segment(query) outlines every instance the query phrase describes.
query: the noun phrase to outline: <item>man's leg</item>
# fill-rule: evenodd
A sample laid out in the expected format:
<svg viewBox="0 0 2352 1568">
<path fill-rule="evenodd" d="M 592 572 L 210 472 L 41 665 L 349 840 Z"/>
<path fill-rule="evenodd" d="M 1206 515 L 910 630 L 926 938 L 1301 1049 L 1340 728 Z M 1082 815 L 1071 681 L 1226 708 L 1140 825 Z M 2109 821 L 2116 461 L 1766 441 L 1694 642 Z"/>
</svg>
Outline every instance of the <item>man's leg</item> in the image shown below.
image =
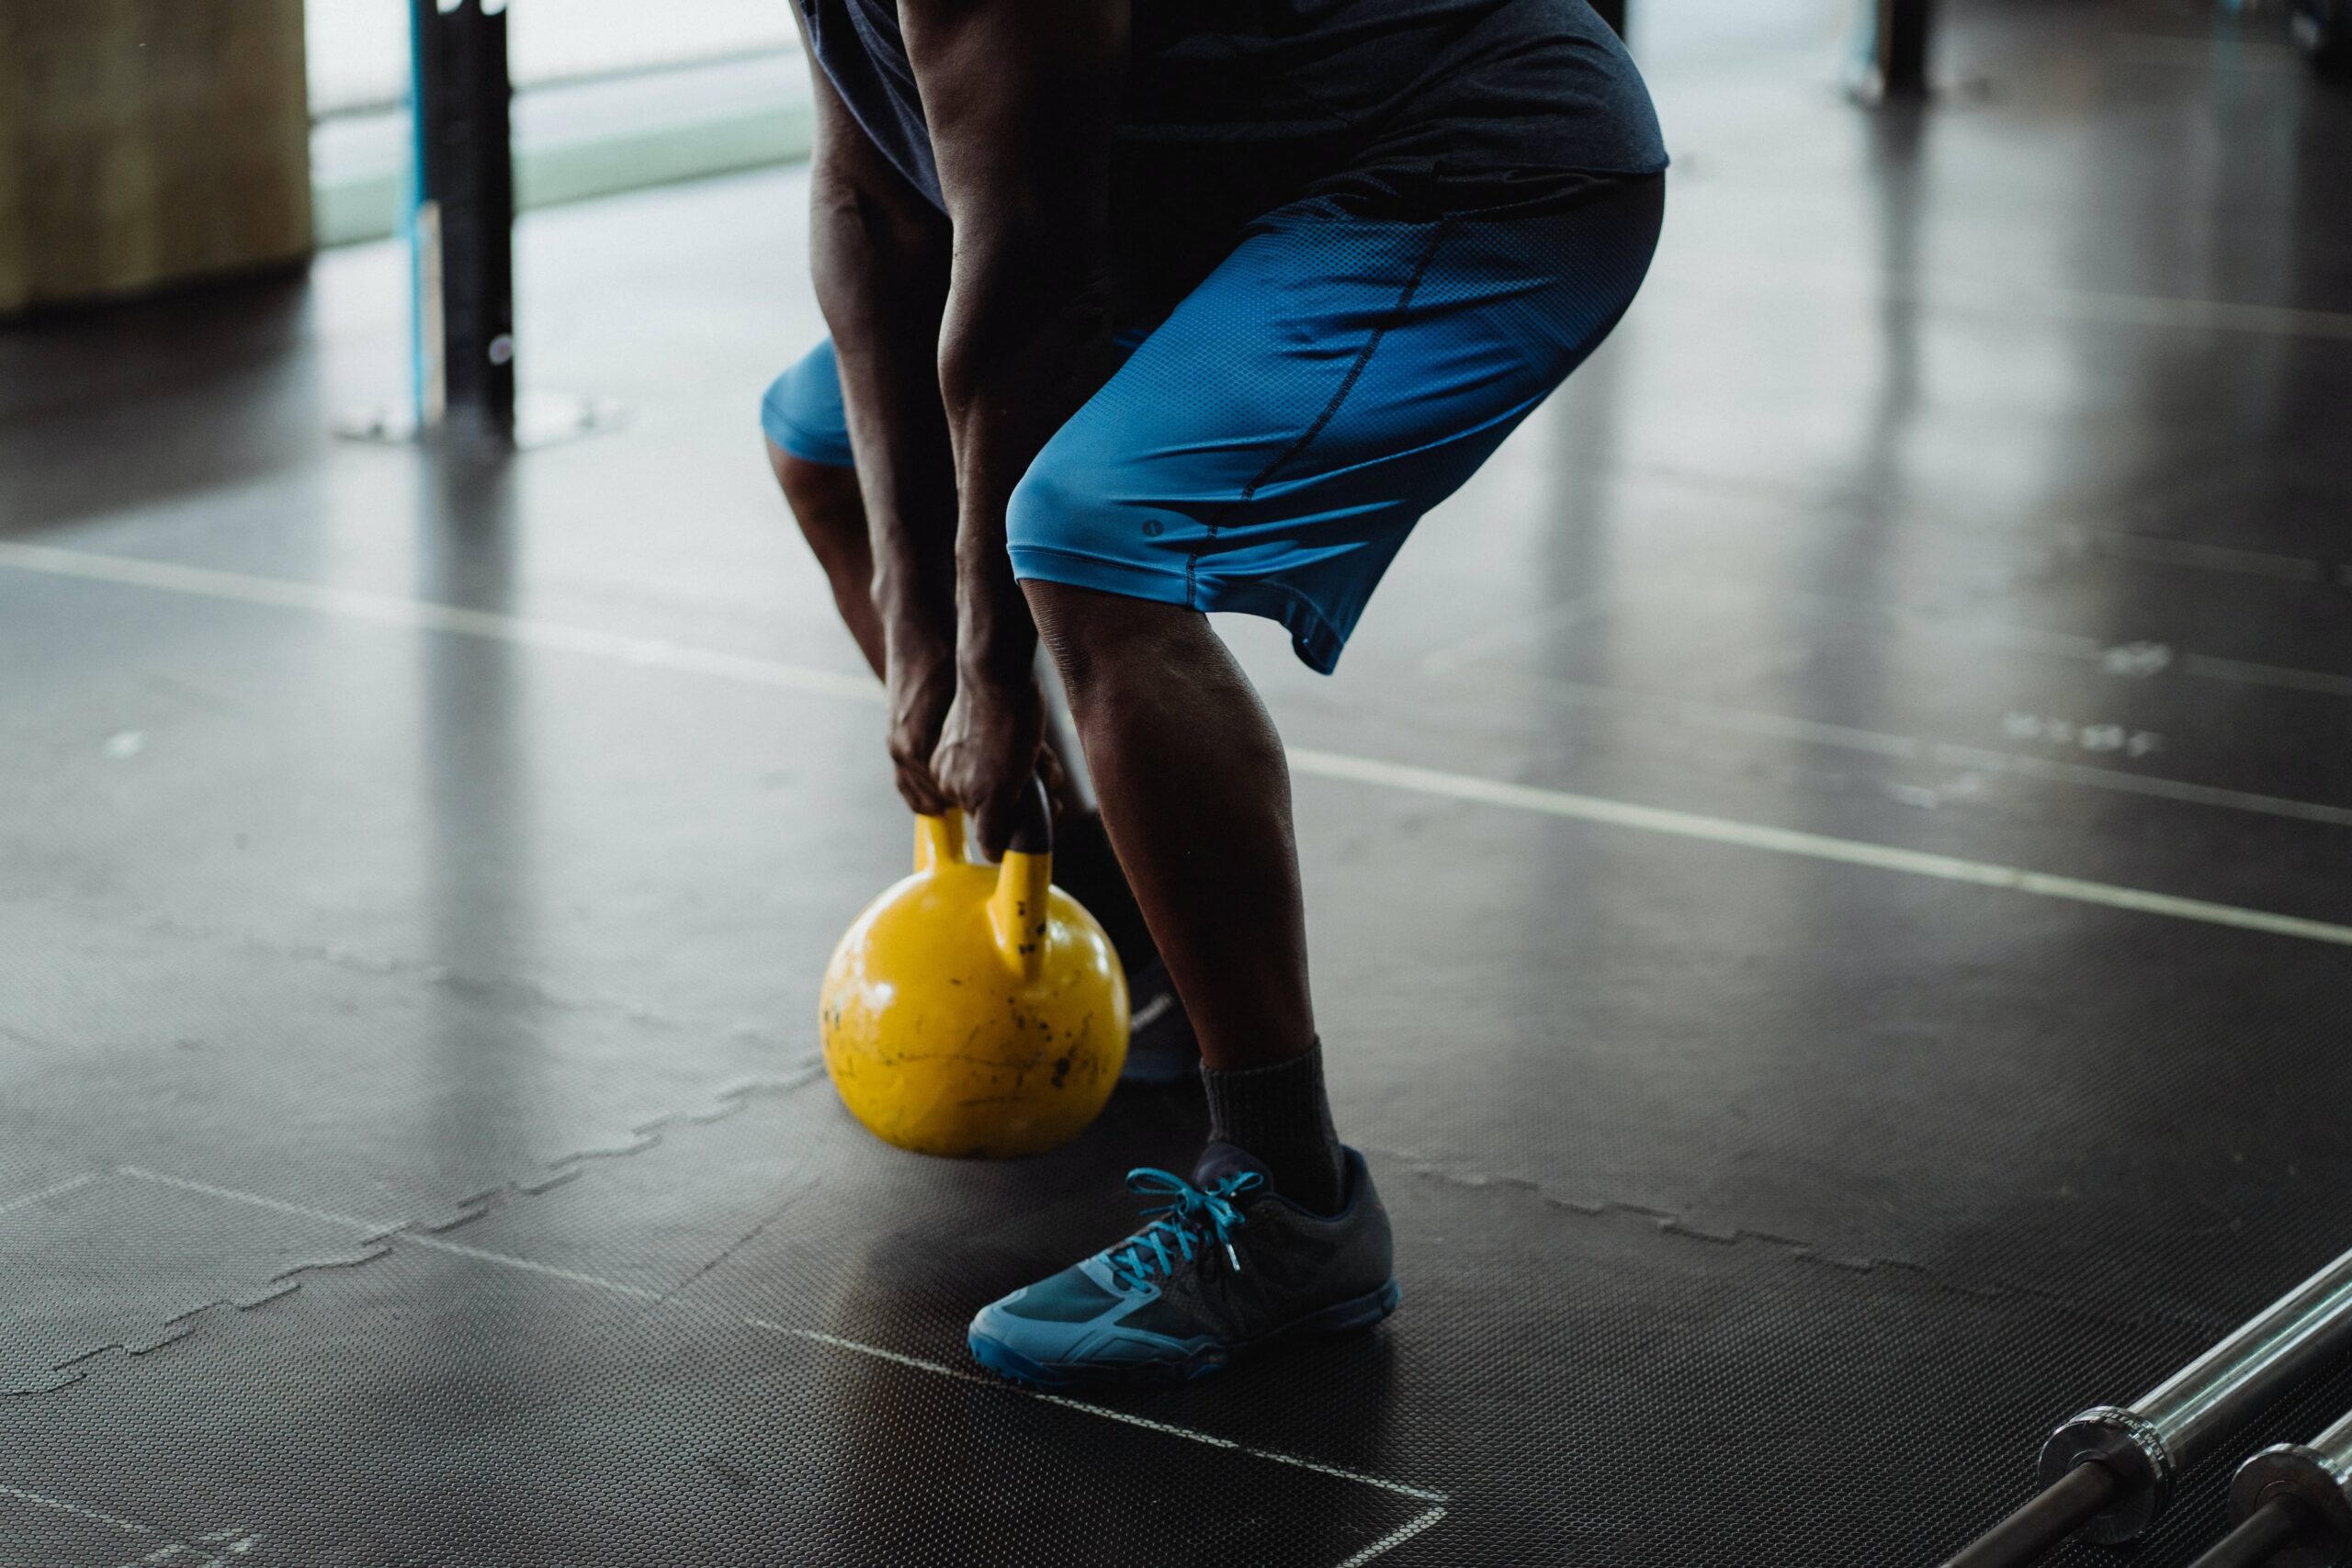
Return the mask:
<svg viewBox="0 0 2352 1568">
<path fill-rule="evenodd" d="M 975 1359 L 1007 1378 L 1048 1388 L 1103 1382 L 1177 1382 L 1198 1377 L 1271 1340 L 1361 1330 L 1384 1319 L 1398 1304 L 1390 1224 L 1362 1155 L 1339 1145 L 1326 1099 L 1309 997 L 1304 920 L 1283 749 L 1253 687 L 1197 611 L 1035 580 L 1023 584 L 1042 637 L 1060 666 L 1111 834 L 1201 1038 L 1212 1138 L 1188 1182 L 1156 1169 L 1131 1173 L 1130 1187 L 1166 1199 L 1139 1235 L 981 1308 L 967 1334 Z"/>
<path fill-rule="evenodd" d="M 766 445 L 771 466 L 790 509 L 829 582 L 841 617 L 877 677 L 886 670 L 883 628 L 872 597 L 873 565 L 861 491 L 854 468 L 813 462 L 791 455 L 771 440 Z"/>
<path fill-rule="evenodd" d="M 1287 770 L 1282 744 L 1257 694 L 1202 613 L 1046 581 L 1024 584 L 1042 637 L 1060 667 L 1112 838 L 1192 1013 L 1206 1065 L 1216 1070 L 1271 1066 L 1308 1050 L 1315 1037 Z"/>
<path fill-rule="evenodd" d="M 1112 835 L 1203 1039 L 1214 1139 L 1189 1181 L 1142 1172 L 1143 1188 L 1173 1194 L 1138 1235 L 981 1309 L 968 1336 L 976 1358 L 1008 1375 L 1046 1384 L 1195 1376 L 1277 1335 L 1363 1327 L 1396 1304 L 1388 1224 L 1361 1155 L 1337 1147 L 1322 1090 L 1283 754 L 1261 706 L 1202 612 L 1240 612 L 1278 619 L 1310 668 L 1331 670 L 1381 575 L 1419 517 L 1461 484 L 1607 333 L 1633 298 L 1657 237 L 1663 183 L 1652 177 L 1614 186 L 1571 209 L 1498 219 L 1383 220 L 1310 199 L 1262 218 L 1038 454 L 1008 504 L 1007 546 L 1044 637 L 1061 664 Z"/>
<path fill-rule="evenodd" d="M 1287 768 L 1281 741 L 1256 692 L 1202 613 L 1057 583 L 1035 581 L 1024 585 L 1043 639 L 1059 665 L 1113 843 L 1199 1038 L 1215 1139 L 1243 1148 L 1265 1166 L 1276 1190 L 1315 1213 L 1335 1211 L 1345 1198 L 1345 1159 L 1329 1114 L 1316 1038 Z"/>
</svg>

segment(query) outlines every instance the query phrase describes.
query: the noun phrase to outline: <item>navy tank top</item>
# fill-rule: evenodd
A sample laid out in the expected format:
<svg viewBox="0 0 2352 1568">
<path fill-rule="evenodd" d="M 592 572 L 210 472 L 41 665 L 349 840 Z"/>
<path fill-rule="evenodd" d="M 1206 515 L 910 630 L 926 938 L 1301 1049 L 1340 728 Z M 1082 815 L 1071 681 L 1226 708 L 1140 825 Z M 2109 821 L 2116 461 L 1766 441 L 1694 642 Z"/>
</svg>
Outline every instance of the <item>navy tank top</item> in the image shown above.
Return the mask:
<svg viewBox="0 0 2352 1568">
<path fill-rule="evenodd" d="M 1648 93 L 1620 41 L 1584 0 L 1133 0 L 1131 56 L 1115 132 L 1114 182 L 1149 181 L 1168 195 L 1204 197 L 1218 214 L 1238 203 L 1343 192 L 1377 206 L 1453 211 L 1503 209 L 1574 192 L 1598 175 L 1656 173 L 1667 164 Z M 854 116 L 893 164 L 935 204 L 941 199 L 935 163 L 893 0 L 799 0 L 816 58 Z"/>
</svg>

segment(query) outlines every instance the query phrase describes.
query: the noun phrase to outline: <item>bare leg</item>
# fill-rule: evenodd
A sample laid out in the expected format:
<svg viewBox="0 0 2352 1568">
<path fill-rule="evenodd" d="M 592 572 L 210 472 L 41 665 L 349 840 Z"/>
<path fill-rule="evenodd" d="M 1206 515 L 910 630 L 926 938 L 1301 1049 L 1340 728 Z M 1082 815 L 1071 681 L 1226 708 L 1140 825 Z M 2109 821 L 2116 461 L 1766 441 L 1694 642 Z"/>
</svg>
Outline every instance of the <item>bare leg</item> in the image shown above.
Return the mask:
<svg viewBox="0 0 2352 1568">
<path fill-rule="evenodd" d="M 1033 580 L 1023 584 L 1041 636 L 1060 666 L 1111 835 L 1201 1037 L 1210 1134 L 1191 1180 L 1210 1201 L 1169 1204 L 1191 1213 L 1239 1214 L 1240 1236 L 1194 1222 L 1204 1245 L 1159 1258 L 1171 1286 L 1152 1291 L 1153 1331 L 1102 1335 L 1093 1317 L 1104 1290 L 1091 1259 L 1045 1282 L 1048 1292 L 1069 1280 L 1089 1304 L 1062 1323 L 1013 1307 L 1036 1286 L 980 1310 L 968 1338 L 980 1363 L 1020 1380 L 1052 1385 L 1136 1371 L 1170 1379 L 1197 1375 L 1200 1339 L 1264 1335 L 1266 1320 L 1368 1325 L 1396 1305 L 1390 1225 L 1362 1156 L 1340 1144 L 1332 1122 L 1313 1026 L 1286 760 L 1262 704 L 1204 615 L 1181 608 Z"/>
<path fill-rule="evenodd" d="M 862 493 L 854 468 L 809 462 L 788 454 L 771 442 L 766 445 L 771 466 L 793 513 L 826 576 L 843 621 L 877 677 L 885 669 L 884 633 L 872 596 L 873 562 Z"/>
<path fill-rule="evenodd" d="M 1199 1036 L 1206 1066 L 1220 1073 L 1272 1066 L 1306 1052 L 1316 1041 L 1288 777 L 1282 744 L 1256 693 L 1203 614 L 1055 583 L 1023 584 L 1040 631 L 1061 670 L 1112 840 Z"/>
</svg>

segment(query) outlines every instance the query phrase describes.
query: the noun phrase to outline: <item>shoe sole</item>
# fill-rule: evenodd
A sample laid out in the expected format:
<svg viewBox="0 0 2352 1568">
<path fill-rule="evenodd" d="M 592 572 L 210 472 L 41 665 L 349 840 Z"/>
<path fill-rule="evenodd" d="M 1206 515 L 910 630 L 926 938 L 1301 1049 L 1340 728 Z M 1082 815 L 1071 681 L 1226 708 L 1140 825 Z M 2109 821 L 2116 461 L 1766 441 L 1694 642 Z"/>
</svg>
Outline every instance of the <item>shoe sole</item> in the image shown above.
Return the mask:
<svg viewBox="0 0 2352 1568">
<path fill-rule="evenodd" d="M 1181 1359 L 1064 1368 L 1048 1366 L 1025 1356 L 990 1336 L 973 1330 L 967 1336 L 970 1352 L 982 1366 L 1016 1383 L 1043 1390 L 1064 1390 L 1080 1386 L 1176 1384 L 1192 1382 L 1222 1370 L 1236 1359 L 1260 1352 L 1287 1338 L 1331 1337 L 1370 1327 L 1390 1315 L 1399 1303 L 1402 1292 L 1393 1278 L 1375 1291 L 1315 1312 L 1254 1339 L 1235 1344 L 1206 1346 Z"/>
</svg>

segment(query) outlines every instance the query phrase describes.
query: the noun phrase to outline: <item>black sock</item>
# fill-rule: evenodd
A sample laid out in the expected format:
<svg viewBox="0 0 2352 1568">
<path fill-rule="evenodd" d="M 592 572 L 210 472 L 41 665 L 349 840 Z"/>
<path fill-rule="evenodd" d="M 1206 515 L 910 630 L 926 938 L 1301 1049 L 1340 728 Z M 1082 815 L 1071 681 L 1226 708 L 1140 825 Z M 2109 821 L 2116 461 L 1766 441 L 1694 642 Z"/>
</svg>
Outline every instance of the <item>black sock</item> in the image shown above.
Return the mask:
<svg viewBox="0 0 2352 1568">
<path fill-rule="evenodd" d="M 1098 813 L 1069 812 L 1057 827 L 1053 853 L 1053 880 L 1085 908 L 1103 928 L 1127 973 L 1131 976 L 1156 960 L 1159 954 Z"/>
<path fill-rule="evenodd" d="M 1274 1066 L 1226 1072 L 1202 1068 L 1210 1110 L 1212 1139 L 1235 1145 L 1267 1166 L 1275 1191 L 1314 1213 L 1335 1213 L 1343 1201 L 1344 1161 L 1326 1095 L 1319 1041 L 1303 1054 Z"/>
</svg>

